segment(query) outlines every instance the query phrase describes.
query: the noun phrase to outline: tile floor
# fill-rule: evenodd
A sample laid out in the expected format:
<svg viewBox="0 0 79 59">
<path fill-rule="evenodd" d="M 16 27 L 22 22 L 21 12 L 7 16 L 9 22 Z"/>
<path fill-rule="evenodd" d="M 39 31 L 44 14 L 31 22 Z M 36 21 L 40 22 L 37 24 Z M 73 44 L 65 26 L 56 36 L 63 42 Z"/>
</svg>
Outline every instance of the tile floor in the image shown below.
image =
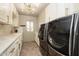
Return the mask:
<svg viewBox="0 0 79 59">
<path fill-rule="evenodd" d="M 21 56 L 42 56 L 39 49 L 38 44 L 37 46 L 36 42 L 25 42 L 27 43 L 23 43 L 22 49 L 21 52 Z"/>
</svg>

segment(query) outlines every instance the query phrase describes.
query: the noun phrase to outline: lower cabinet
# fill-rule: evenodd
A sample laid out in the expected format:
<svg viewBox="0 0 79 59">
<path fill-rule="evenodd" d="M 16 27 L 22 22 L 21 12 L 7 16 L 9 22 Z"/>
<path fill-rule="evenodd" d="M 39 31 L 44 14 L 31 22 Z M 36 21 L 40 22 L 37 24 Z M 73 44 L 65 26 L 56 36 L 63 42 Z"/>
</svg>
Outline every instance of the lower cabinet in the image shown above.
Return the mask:
<svg viewBox="0 0 79 59">
<path fill-rule="evenodd" d="M 20 54 L 21 49 L 22 45 L 22 36 L 18 37 L 14 43 L 1 55 L 3 56 L 19 56 Z"/>
</svg>

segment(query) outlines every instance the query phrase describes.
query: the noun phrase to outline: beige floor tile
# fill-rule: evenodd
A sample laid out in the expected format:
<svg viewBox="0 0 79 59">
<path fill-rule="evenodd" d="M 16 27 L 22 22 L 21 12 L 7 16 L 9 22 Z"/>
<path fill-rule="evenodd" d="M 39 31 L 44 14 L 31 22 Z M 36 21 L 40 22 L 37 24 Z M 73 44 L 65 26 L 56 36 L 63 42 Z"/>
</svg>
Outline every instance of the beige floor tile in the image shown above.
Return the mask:
<svg viewBox="0 0 79 59">
<path fill-rule="evenodd" d="M 21 52 L 21 56 L 42 56 L 38 46 L 36 43 L 37 42 L 25 42 L 27 43 L 23 43 L 22 49 Z"/>
</svg>

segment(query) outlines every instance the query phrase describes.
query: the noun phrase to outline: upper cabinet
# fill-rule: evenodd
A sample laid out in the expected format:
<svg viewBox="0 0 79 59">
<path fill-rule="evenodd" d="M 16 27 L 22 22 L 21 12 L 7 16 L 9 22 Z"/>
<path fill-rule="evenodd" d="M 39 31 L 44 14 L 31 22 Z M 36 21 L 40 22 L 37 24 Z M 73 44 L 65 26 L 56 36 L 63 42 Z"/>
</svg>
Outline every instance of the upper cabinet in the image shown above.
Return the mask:
<svg viewBox="0 0 79 59">
<path fill-rule="evenodd" d="M 79 11 L 79 3 L 51 3 L 53 4 L 49 4 L 45 9 L 46 13 L 44 14 L 46 14 L 45 19 L 47 22 L 54 20 L 57 18 L 58 18 L 70 15 L 76 13 L 78 13 Z"/>
<path fill-rule="evenodd" d="M 50 3 L 46 8 L 42 10 L 42 13 L 41 11 L 38 17 L 39 25 L 43 23 L 47 23 L 48 22 L 56 19 L 57 18 L 63 17 L 66 16 L 79 12 L 79 3 Z"/>
<path fill-rule="evenodd" d="M 41 24 L 45 23 L 45 17 L 46 13 L 45 15 L 45 10 L 41 12 L 38 16 L 38 20 L 39 24 Z"/>
<path fill-rule="evenodd" d="M 64 3 L 51 3 L 53 4 L 49 4 L 45 9 L 46 13 L 44 14 L 46 14 L 45 18 L 46 22 L 48 22 L 56 19 L 57 18 L 65 16 L 65 7 Z"/>
<path fill-rule="evenodd" d="M 0 3 L 0 22 L 6 23 L 7 24 L 9 20 L 9 16 L 10 8 L 10 4 L 5 3 L 4 5 L 4 3 Z"/>
<path fill-rule="evenodd" d="M 0 22 L 5 24 L 9 24 L 15 26 L 19 26 L 18 21 L 19 23 L 18 19 L 19 21 L 18 17 L 19 18 L 18 12 L 17 11 L 14 5 L 14 4 L 9 3 L 11 4 L 7 3 L 3 3 L 1 4 L 0 2 Z"/>
<path fill-rule="evenodd" d="M 17 11 L 14 5 L 12 5 L 12 10 L 11 14 L 12 22 L 13 26 L 19 26 L 19 16 Z"/>
<path fill-rule="evenodd" d="M 74 10 L 74 13 L 78 13 L 79 11 L 79 3 L 74 3 L 74 8 L 73 6 Z"/>
</svg>

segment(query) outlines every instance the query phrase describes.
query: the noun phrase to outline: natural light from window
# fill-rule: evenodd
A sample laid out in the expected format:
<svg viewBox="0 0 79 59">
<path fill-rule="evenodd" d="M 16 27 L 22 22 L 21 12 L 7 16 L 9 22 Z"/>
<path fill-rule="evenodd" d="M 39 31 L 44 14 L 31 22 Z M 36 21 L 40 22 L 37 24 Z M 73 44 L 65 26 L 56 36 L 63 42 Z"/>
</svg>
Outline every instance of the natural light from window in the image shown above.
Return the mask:
<svg viewBox="0 0 79 59">
<path fill-rule="evenodd" d="M 29 31 L 33 32 L 33 21 L 27 21 L 26 24 L 26 30 Z"/>
</svg>

